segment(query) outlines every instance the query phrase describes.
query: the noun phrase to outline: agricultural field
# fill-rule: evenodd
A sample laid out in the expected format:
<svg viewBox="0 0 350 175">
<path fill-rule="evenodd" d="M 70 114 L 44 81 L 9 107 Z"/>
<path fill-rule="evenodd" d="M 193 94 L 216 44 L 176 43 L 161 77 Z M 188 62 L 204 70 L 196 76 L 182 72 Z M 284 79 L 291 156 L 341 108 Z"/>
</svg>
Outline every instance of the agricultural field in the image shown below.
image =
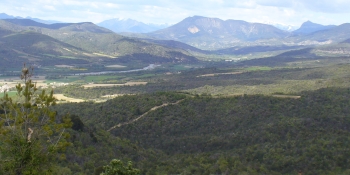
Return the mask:
<svg viewBox="0 0 350 175">
<path fill-rule="evenodd" d="M 72 99 L 80 99 L 94 101 L 98 101 L 105 100 L 107 95 L 120 94 L 135 94 L 150 93 L 160 91 L 176 91 L 198 95 L 205 94 L 215 96 L 234 96 L 247 94 L 252 95 L 256 94 L 273 95 L 282 98 L 299 98 L 299 94 L 304 91 L 315 90 L 322 88 L 333 87 L 345 88 L 350 86 L 349 73 L 350 65 L 346 63 L 336 64 L 321 59 L 313 61 L 303 61 L 303 63 L 308 62 L 302 67 L 294 67 L 290 64 L 302 64 L 294 61 L 283 65 L 258 66 L 248 62 L 242 67 L 242 63 L 226 62 L 208 62 L 201 64 L 164 64 L 149 70 L 140 70 L 133 72 L 124 71 L 122 72 L 109 72 L 105 69 L 95 70 L 104 74 L 90 74 L 82 67 L 67 65 L 57 65 L 54 67 L 42 67 L 37 71 L 40 76 L 33 77 L 38 87 L 45 88 L 55 88 L 55 92 L 65 95 L 59 101 L 64 102 L 75 101 Z M 1 78 L 0 84 L 6 84 L 12 88 L 21 80 L 17 77 L 11 77 L 7 76 Z M 125 68 L 124 65 L 111 64 L 105 67 L 116 69 Z M 47 76 L 42 76 L 41 70 L 51 70 Z M 339 59 L 346 62 L 345 58 Z M 325 64 L 320 67 L 320 63 Z"/>
</svg>

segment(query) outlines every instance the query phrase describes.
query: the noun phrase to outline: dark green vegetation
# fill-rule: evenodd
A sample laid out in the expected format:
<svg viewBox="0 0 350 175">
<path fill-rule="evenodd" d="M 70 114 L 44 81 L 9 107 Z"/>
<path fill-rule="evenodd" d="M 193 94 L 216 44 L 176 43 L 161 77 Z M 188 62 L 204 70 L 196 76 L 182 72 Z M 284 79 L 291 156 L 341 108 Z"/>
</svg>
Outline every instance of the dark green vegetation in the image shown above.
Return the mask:
<svg viewBox="0 0 350 175">
<path fill-rule="evenodd" d="M 68 153 L 69 158 L 67 163 L 61 162 L 73 171 L 91 171 L 102 164 L 106 164 L 106 160 L 114 156 L 127 160 L 133 160 L 136 166 L 146 174 L 277 174 L 296 174 L 300 170 L 305 174 L 347 174 L 350 169 L 349 165 L 350 150 L 348 146 L 350 139 L 350 119 L 348 114 L 350 107 L 350 89 L 329 88 L 311 92 L 303 92 L 301 99 L 287 99 L 258 95 L 223 98 L 213 98 L 209 96 L 198 96 L 194 97 L 173 93 L 160 93 L 145 95 L 119 97 L 100 104 L 87 103 L 60 105 L 55 108 L 60 113 L 69 112 L 80 117 L 86 127 L 72 133 L 75 153 Z M 155 106 L 183 98 L 186 99 L 177 104 L 164 107 L 149 113 L 137 121 L 111 130 L 112 137 L 107 133 L 101 135 L 103 130 L 107 130 L 120 123 L 133 120 L 141 114 Z M 84 169 L 73 169 L 73 165 L 81 165 Z M 128 148 L 119 145 L 129 140 Z M 119 140 L 118 144 L 108 147 L 114 140 Z"/>
<path fill-rule="evenodd" d="M 349 106 L 350 88 L 350 45 L 348 39 L 348 24 L 304 34 L 289 36 L 273 27 L 236 21 L 221 21 L 217 19 L 198 17 L 192 17 L 170 28 L 152 34 L 161 36 L 163 31 L 180 32 L 174 35 L 180 40 L 182 35 L 186 36 L 187 44 L 176 41 L 132 38 L 119 35 L 91 23 L 61 24 L 43 24 L 28 20 L 0 20 L 0 73 L 4 80 L 1 85 L 10 84 L 15 80 L 9 76 L 18 76 L 19 72 L 14 67 L 21 66 L 24 61 L 35 66 L 35 75 L 44 75 L 46 79 L 38 77 L 41 87 L 54 82 L 71 83 L 67 86 L 55 87 L 54 93 L 86 100 L 89 102 L 61 104 L 49 109 L 57 111 L 58 118 L 68 115 L 73 127 L 66 131 L 72 136 L 67 140 L 72 143 L 61 158 L 50 158 L 51 171 L 63 174 L 99 174 L 119 167 L 121 171 L 128 171 L 127 162 L 132 161 L 141 174 L 295 174 L 301 171 L 305 174 L 350 174 L 349 150 L 350 132 Z M 204 45 L 209 48 L 214 47 L 222 48 L 220 44 L 229 44 L 219 50 L 203 50 L 193 47 L 197 43 L 208 43 L 208 33 L 213 33 L 209 39 L 213 45 Z M 244 26 L 245 30 L 239 31 L 227 37 L 227 24 L 236 24 L 231 29 Z M 155 69 L 130 72 L 115 72 L 142 68 L 151 64 L 157 64 Z M 27 145 L 23 140 L 16 145 L 3 147 L 15 154 L 17 146 Z M 95 84 L 119 84 L 114 87 L 93 87 Z M 255 26 L 260 32 L 252 33 L 246 32 Z M 105 71 L 103 75 L 82 74 Z M 9 122 L 3 126 L 9 132 L 11 127 Z M 26 103 L 36 109 L 41 109 L 35 104 Z M 246 40 L 242 45 L 236 45 L 241 40 Z M 134 168 L 128 166 L 130 171 L 137 173 Z M 85 89 L 82 85 L 93 84 Z M 225 38 L 234 43 L 226 43 Z M 1 116 L 5 116 L 4 111 L 0 111 Z M 110 99 L 119 95 L 124 95 L 118 98 Z M 216 43 L 221 37 L 222 43 Z M 175 28 L 182 27 L 181 31 Z"/>
</svg>

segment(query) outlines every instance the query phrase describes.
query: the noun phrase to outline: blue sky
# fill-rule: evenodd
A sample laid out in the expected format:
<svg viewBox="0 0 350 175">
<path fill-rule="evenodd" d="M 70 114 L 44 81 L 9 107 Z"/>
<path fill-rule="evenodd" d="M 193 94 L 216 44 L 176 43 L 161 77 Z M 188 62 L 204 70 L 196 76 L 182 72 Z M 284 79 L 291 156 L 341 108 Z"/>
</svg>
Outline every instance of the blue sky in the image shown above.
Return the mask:
<svg viewBox="0 0 350 175">
<path fill-rule="evenodd" d="M 244 20 L 250 22 L 260 22 L 265 23 L 269 22 L 300 26 L 302 22 L 309 20 L 321 24 L 335 24 L 350 23 L 350 0 L 252 0 L 0 0 L 0 13 L 5 13 L 16 16 L 26 17 L 28 16 L 48 20 L 56 20 L 66 22 L 79 22 L 90 21 L 96 23 L 109 19 L 116 18 L 129 18 L 148 23 L 162 24 L 163 23 L 174 24 L 187 17 L 196 15 L 210 17 L 217 17 L 225 20 L 229 19 Z"/>
</svg>

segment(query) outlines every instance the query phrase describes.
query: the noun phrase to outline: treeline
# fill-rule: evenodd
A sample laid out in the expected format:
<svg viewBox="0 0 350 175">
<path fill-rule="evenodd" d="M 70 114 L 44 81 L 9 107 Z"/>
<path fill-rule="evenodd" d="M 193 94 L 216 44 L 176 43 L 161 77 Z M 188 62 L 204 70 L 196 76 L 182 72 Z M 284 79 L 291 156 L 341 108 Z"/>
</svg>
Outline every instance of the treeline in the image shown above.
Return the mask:
<svg viewBox="0 0 350 175">
<path fill-rule="evenodd" d="M 77 159 L 70 158 L 66 164 L 73 165 L 84 165 L 90 161 L 90 170 L 98 168 L 100 151 L 104 151 L 103 156 L 110 150 L 110 156 L 126 158 L 126 154 L 130 154 L 137 167 L 141 169 L 143 174 L 297 174 L 300 170 L 304 174 L 348 174 L 350 170 L 350 150 L 348 146 L 350 141 L 350 89 L 329 88 L 311 92 L 303 92 L 301 99 L 278 98 L 260 95 L 249 95 L 226 98 L 213 98 L 209 96 L 196 96 L 192 97 L 170 92 L 120 97 L 100 104 L 87 103 L 59 105 L 56 109 L 59 113 L 67 111 L 78 116 L 84 124 L 90 128 L 94 128 L 91 133 L 97 137 L 97 144 L 93 144 L 92 136 L 85 135 L 91 142 L 83 142 L 84 138 L 80 136 L 76 136 L 81 144 L 75 144 L 74 149 L 82 150 Z M 133 119 L 151 108 L 165 102 L 172 102 L 183 98 L 187 98 L 179 104 L 167 106 L 151 112 L 143 118 L 131 124 L 115 128 L 111 132 L 113 136 L 101 131 L 119 123 Z M 125 152 L 111 151 L 116 147 L 107 143 L 114 139 L 119 143 L 127 142 Z M 103 133 L 111 139 L 99 139 L 100 135 L 96 133 Z M 86 158 L 95 155 L 94 159 Z M 74 173 L 80 170 L 70 170 Z M 134 149 L 129 148 L 134 145 Z"/>
</svg>

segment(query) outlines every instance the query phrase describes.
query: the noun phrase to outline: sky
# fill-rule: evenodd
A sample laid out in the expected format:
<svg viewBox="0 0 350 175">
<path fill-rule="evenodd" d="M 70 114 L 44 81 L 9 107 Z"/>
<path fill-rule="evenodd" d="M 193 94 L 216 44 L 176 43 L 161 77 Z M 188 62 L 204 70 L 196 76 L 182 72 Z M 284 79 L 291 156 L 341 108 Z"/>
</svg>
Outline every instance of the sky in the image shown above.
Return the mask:
<svg viewBox="0 0 350 175">
<path fill-rule="evenodd" d="M 24 17 L 28 16 L 48 20 L 55 20 L 65 22 L 91 22 L 98 23 L 113 18 L 132 19 L 146 23 L 161 24 L 175 24 L 186 18 L 194 15 L 219 18 L 225 20 L 229 19 L 244 20 L 249 22 L 272 23 L 277 23 L 286 25 L 299 26 L 304 22 L 308 20 L 319 24 L 328 25 L 330 24 L 337 25 L 344 23 L 350 23 L 350 0 L 0 0 L 0 13 L 5 13 L 9 15 Z"/>
</svg>

